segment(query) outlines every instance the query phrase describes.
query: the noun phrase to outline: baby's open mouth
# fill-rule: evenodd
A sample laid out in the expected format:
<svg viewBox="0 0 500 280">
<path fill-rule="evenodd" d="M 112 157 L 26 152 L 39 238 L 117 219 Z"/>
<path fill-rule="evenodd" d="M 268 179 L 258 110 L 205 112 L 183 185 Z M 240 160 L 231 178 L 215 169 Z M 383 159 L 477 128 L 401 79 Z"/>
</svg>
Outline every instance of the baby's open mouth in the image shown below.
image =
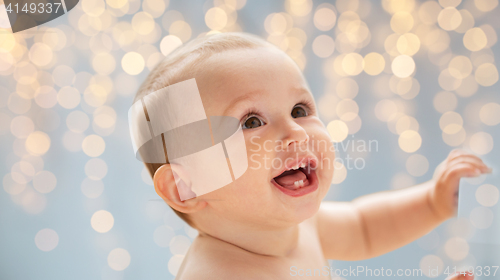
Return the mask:
<svg viewBox="0 0 500 280">
<path fill-rule="evenodd" d="M 287 170 L 278 176 L 273 179 L 275 182 L 284 188 L 292 190 L 295 190 L 309 185 L 308 175 L 309 175 L 311 170 L 308 165 L 304 164 L 302 166 L 296 169 Z"/>
<path fill-rule="evenodd" d="M 273 185 L 283 193 L 289 196 L 295 197 L 299 197 L 307 194 L 313 192 L 318 189 L 318 179 L 316 175 L 317 159 L 310 156 L 308 157 L 304 157 L 286 165 L 286 167 L 282 169 L 280 174 L 271 180 L 272 185 Z"/>
</svg>

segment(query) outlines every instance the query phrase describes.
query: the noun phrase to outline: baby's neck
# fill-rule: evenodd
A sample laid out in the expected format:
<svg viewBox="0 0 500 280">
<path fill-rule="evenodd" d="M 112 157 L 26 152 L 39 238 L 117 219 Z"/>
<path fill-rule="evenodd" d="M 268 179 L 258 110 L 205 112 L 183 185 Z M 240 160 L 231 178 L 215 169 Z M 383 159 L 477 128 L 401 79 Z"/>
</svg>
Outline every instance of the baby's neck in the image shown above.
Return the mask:
<svg viewBox="0 0 500 280">
<path fill-rule="evenodd" d="M 281 258 L 286 258 L 293 254 L 298 245 L 299 233 L 299 225 L 292 226 L 294 227 L 277 230 L 258 230 L 246 228 L 241 228 L 232 226 L 231 229 L 225 230 L 219 230 L 215 232 L 208 233 L 204 231 L 199 230 L 200 237 L 205 238 L 211 238 L 230 246 L 255 254 L 265 256 Z"/>
</svg>

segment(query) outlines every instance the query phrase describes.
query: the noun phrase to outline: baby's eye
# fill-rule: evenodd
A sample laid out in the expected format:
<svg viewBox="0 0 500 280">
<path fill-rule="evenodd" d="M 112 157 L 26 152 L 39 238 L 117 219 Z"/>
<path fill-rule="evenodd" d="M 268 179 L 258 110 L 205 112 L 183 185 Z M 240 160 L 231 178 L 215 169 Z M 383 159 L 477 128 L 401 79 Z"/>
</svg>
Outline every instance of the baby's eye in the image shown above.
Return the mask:
<svg viewBox="0 0 500 280">
<path fill-rule="evenodd" d="M 298 105 L 292 109 L 291 116 L 294 118 L 298 118 L 307 116 L 307 112 L 302 106 Z"/>
<path fill-rule="evenodd" d="M 252 116 L 245 120 L 242 127 L 244 129 L 249 129 L 258 127 L 264 125 L 264 123 L 262 120 L 255 116 Z"/>
</svg>

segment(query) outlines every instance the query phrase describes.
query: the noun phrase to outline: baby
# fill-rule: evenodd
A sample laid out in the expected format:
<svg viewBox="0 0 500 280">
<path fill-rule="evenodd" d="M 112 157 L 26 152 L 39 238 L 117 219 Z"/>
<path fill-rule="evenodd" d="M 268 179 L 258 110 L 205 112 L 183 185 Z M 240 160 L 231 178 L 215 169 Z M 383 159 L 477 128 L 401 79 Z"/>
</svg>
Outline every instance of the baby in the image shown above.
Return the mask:
<svg viewBox="0 0 500 280">
<path fill-rule="evenodd" d="M 412 242 L 455 215 L 457 208 L 457 195 L 460 178 L 476 176 L 492 171 L 479 158 L 462 150 L 453 150 L 437 168 L 432 179 L 419 185 L 403 189 L 382 192 L 361 197 L 349 202 L 336 202 L 322 201 L 329 189 L 333 176 L 335 155 L 329 134 L 319 117 L 313 96 L 301 71 L 294 61 L 282 51 L 257 36 L 243 33 L 223 33 L 197 38 L 168 55 L 150 74 L 139 90 L 135 100 L 169 85 L 195 78 L 207 116 L 233 116 L 241 121 L 249 161 L 247 171 L 235 181 L 219 189 L 191 199 L 181 200 L 170 164 L 146 164 L 153 179 L 156 192 L 180 217 L 199 232 L 186 255 L 177 275 L 177 279 L 329 279 L 323 268 L 328 265 L 327 259 L 344 260 L 360 260 L 379 256 Z M 292 271 L 292 267 L 317 271 L 313 277 Z"/>
</svg>

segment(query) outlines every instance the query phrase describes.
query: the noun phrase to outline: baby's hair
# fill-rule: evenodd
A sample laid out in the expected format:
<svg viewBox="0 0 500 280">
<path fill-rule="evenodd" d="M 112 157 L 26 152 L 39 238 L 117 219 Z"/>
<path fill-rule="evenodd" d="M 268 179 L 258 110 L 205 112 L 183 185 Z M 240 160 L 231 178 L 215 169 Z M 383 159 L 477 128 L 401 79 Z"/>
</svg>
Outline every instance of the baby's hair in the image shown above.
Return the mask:
<svg viewBox="0 0 500 280">
<path fill-rule="evenodd" d="M 196 72 L 200 71 L 205 68 L 200 67 L 203 62 L 210 56 L 224 51 L 240 49 L 250 49 L 264 47 L 276 48 L 274 45 L 255 35 L 241 32 L 229 32 L 212 34 L 196 38 L 176 49 L 165 57 L 149 74 L 138 90 L 134 99 L 134 103 L 148 94 L 156 91 L 170 85 L 195 77 Z M 164 164 L 158 163 L 144 163 L 152 178 L 153 178 L 157 169 Z M 182 219 L 191 226 L 196 228 L 187 215 L 172 208 L 173 211 Z"/>
</svg>

